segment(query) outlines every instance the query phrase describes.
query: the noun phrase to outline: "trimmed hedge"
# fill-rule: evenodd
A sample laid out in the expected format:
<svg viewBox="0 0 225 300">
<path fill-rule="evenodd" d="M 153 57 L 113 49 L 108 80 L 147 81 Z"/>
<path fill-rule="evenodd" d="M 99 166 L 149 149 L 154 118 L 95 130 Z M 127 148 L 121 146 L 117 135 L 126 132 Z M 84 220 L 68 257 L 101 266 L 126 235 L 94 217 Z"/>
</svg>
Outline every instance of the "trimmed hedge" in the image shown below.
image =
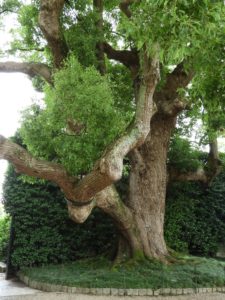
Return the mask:
<svg viewBox="0 0 225 300">
<path fill-rule="evenodd" d="M 76 224 L 69 219 L 65 200 L 59 189 L 51 183 L 39 183 L 31 184 L 23 182 L 20 176 L 17 175 L 12 167 L 10 167 L 6 176 L 4 187 L 4 205 L 7 213 L 14 217 L 14 221 L 15 237 L 13 245 L 12 262 L 14 267 L 41 265 L 49 263 L 60 263 L 90 256 L 95 256 L 108 251 L 108 249 L 112 249 L 115 242 L 116 232 L 114 227 L 110 219 L 97 210 L 88 219 L 84 224 Z"/>
<path fill-rule="evenodd" d="M 168 189 L 165 225 L 165 235 L 168 245 L 173 249 L 177 251 L 186 252 L 196 255 L 215 256 L 217 252 L 219 243 L 225 243 L 225 172 L 223 172 L 214 180 L 213 184 L 210 188 L 206 188 L 197 183 L 173 183 Z"/>
<path fill-rule="evenodd" d="M 8 216 L 3 216 L 1 217 L 0 218 L 0 261 L 4 261 L 6 260 L 7 252 L 8 242 L 9 238 L 10 224 L 10 217 Z"/>
<path fill-rule="evenodd" d="M 104 253 L 109 253 L 116 247 L 117 232 L 111 220 L 97 209 L 83 225 L 76 224 L 69 219 L 64 198 L 59 189 L 51 183 L 39 183 L 31 184 L 23 182 L 20 176 L 19 177 L 10 166 L 4 186 L 4 203 L 6 210 L 15 219 L 15 237 L 12 258 L 12 262 L 15 267 L 40 265 L 52 263 L 57 263 L 75 260 L 79 258 L 95 256 Z M 198 255 L 215 256 L 219 243 L 224 242 L 225 224 L 225 173 L 221 173 L 215 180 L 211 188 L 206 189 L 198 183 L 175 183 L 168 188 L 165 224 L 165 235 L 168 246 L 174 250 Z M 118 188 L 124 195 L 126 191 L 127 182 L 119 182 Z"/>
</svg>

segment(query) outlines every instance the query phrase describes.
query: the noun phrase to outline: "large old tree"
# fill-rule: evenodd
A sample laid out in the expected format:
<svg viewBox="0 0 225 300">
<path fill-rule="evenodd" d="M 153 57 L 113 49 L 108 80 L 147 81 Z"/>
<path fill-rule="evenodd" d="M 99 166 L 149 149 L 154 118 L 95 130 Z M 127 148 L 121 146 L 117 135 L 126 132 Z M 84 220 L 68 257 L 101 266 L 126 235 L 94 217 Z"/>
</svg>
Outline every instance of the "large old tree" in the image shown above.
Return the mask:
<svg viewBox="0 0 225 300">
<path fill-rule="evenodd" d="M 63 191 L 67 200 L 69 213 L 72 219 L 81 223 L 85 221 L 94 207 L 98 207 L 112 217 L 120 232 L 120 238 L 118 255 L 123 254 L 135 258 L 152 257 L 166 262 L 170 256 L 164 240 L 164 219 L 166 187 L 170 180 L 198 180 L 208 185 L 219 172 L 220 166 L 216 141 L 217 131 L 223 127 L 221 113 L 224 109 L 223 103 L 224 95 L 222 83 L 224 75 L 223 60 L 224 46 L 224 1 L 195 0 L 191 1 L 171 0 L 92 0 L 32 0 L 26 5 L 21 1 L 6 0 L 2 5 L 0 13 L 3 19 L 5 13 L 18 14 L 19 27 L 14 31 L 15 37 L 10 51 L 21 55 L 23 62 L 4 61 L 0 63 L 0 72 L 22 72 L 34 79 L 34 84 L 45 91 L 45 104 L 32 106 L 24 115 L 21 133 L 26 149 L 0 135 L 0 158 L 10 161 L 20 173 L 55 182 Z M 210 148 L 208 160 L 202 168 L 183 173 L 171 166 L 167 167 L 167 155 L 170 139 L 178 116 L 188 108 L 187 118 L 203 116 L 203 125 Z M 114 184 L 122 178 L 123 172 L 129 172 L 129 189 L 126 194 L 126 199 L 121 199 Z"/>
</svg>

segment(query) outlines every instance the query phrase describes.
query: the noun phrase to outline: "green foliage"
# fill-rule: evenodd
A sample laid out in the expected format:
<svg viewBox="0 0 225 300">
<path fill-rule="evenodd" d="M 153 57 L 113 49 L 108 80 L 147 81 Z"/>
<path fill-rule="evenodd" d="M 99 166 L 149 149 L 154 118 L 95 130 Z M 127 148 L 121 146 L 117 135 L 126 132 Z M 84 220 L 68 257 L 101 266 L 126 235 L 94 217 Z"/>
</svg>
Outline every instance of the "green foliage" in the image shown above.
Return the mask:
<svg viewBox="0 0 225 300">
<path fill-rule="evenodd" d="M 217 29 L 217 25 L 222 19 L 224 8 L 223 1 L 207 1 L 203 0 L 199 1 L 181 1 L 168 1 L 160 0 L 158 1 L 145 1 L 135 7 L 134 12 L 133 25 L 128 28 L 128 24 L 125 25 L 133 39 L 136 40 L 139 48 L 145 43 L 149 49 L 150 53 L 159 55 L 161 60 L 171 64 L 175 64 L 181 61 L 185 56 L 191 56 L 200 50 L 202 51 L 203 41 L 205 42 L 207 37 L 208 44 L 215 39 Z"/>
<path fill-rule="evenodd" d="M 6 13 L 16 12 L 19 7 L 20 4 L 18 0 L 2 0 L 0 4 L 0 15 Z"/>
<path fill-rule="evenodd" d="M 62 194 L 58 188 L 52 184 L 48 183 L 42 184 L 33 184 L 25 183 L 21 180 L 20 176 L 16 174 L 11 166 L 6 177 L 4 188 L 4 202 L 5 208 L 8 214 L 14 217 L 14 223 L 15 237 L 13 245 L 12 262 L 15 267 L 40 265 L 52 263 L 60 263 L 90 256 L 94 256 L 107 251 L 108 252 L 113 249 L 116 237 L 115 229 L 110 219 L 103 215 L 97 209 L 84 224 L 78 225 L 69 219 L 65 200 Z M 0 230 L 5 230 L 4 235 L 0 235 L 3 241 L 6 234 L 6 224 L 4 228 L 1 222 Z M 0 242 L 0 246 L 4 245 Z"/>
<path fill-rule="evenodd" d="M 65 38 L 69 48 L 73 51 L 73 53 L 78 59 L 81 64 L 86 67 L 97 64 L 96 55 L 96 44 L 97 30 L 95 24 L 95 14 L 90 10 L 84 15 L 79 15 L 79 22 L 75 23 L 76 24 L 71 25 L 69 29 L 65 31 Z M 74 40 L 74 35 L 76 37 Z"/>
<path fill-rule="evenodd" d="M 127 120 L 125 112 L 121 113 L 114 103 L 113 96 L 108 79 L 102 76 L 92 67 L 84 69 L 72 55 L 67 62 L 65 67 L 56 73 L 54 78 L 55 88 L 46 87 L 46 108 L 41 110 L 36 105 L 26 112 L 21 130 L 21 134 L 29 150 L 36 156 L 43 157 L 49 159 L 54 159 L 62 163 L 70 173 L 77 174 L 88 172 L 93 164 L 100 156 L 105 147 L 110 144 L 121 131 L 125 129 Z M 71 129 L 71 122 L 74 127 L 81 126 L 81 131 L 77 133 Z"/>
<path fill-rule="evenodd" d="M 16 54 L 17 50 L 21 51 L 21 56 L 26 58 L 28 60 L 34 60 L 34 55 L 35 49 L 41 48 L 46 44 L 43 39 L 43 36 L 39 27 L 38 22 L 38 6 L 31 4 L 27 5 L 21 5 L 18 11 L 18 16 L 17 20 L 20 25 L 18 28 L 14 28 L 12 31 L 14 38 L 11 43 L 11 47 L 10 54 Z M 43 55 L 40 54 L 39 61 Z"/>
<path fill-rule="evenodd" d="M 8 216 L 3 216 L 5 217 L 0 217 L 0 261 L 5 261 L 6 259 L 7 253 L 7 249 L 9 237 L 10 223 L 10 217 Z"/>
<path fill-rule="evenodd" d="M 198 169 L 198 167 L 202 166 L 203 162 L 200 159 L 201 153 L 191 147 L 191 143 L 186 139 L 185 138 L 181 138 L 179 135 L 175 134 L 172 138 L 170 144 L 169 152 L 168 155 L 169 167 L 172 167 L 182 172 L 194 171 Z"/>
<path fill-rule="evenodd" d="M 151 55 L 157 54 L 160 58 L 162 62 L 166 62 L 166 64 L 176 64 L 181 61 L 185 57 L 195 55 L 200 51 L 205 52 L 209 45 L 211 46 L 215 39 L 220 28 L 220 25 L 223 17 L 224 7 L 223 1 L 199 0 L 190 1 L 176 0 L 171 1 L 159 0 L 157 1 L 154 0 L 150 1 L 143 1 L 140 3 L 134 4 L 132 8 L 133 12 L 133 16 L 131 22 L 124 18 L 122 28 L 126 35 L 134 40 L 139 50 L 146 44 Z"/>
<path fill-rule="evenodd" d="M 194 78 L 192 86 L 190 90 L 190 96 L 191 102 L 196 108 L 196 105 L 199 109 L 198 117 L 202 117 L 203 124 L 207 131 L 210 139 L 214 137 L 216 133 L 221 134 L 225 125 L 224 115 L 225 111 L 225 105 L 224 107 L 225 99 L 225 65 L 224 42 L 222 36 L 221 39 L 217 41 L 217 43 L 212 50 L 213 57 L 211 57 L 210 65 L 205 65 L 202 71 L 199 75 Z"/>
<path fill-rule="evenodd" d="M 212 256 L 216 254 L 219 243 L 224 243 L 225 221 L 225 204 L 224 200 L 225 190 L 224 185 L 225 173 L 223 172 L 214 182 L 210 188 L 206 189 L 199 184 L 195 183 L 175 183 L 170 186 L 168 190 L 166 211 L 165 228 L 165 236 L 169 246 L 177 251 L 188 252 L 192 254 Z"/>
<path fill-rule="evenodd" d="M 125 121 L 127 117 L 127 122 L 131 120 L 131 119 L 134 114 L 135 106 L 134 93 L 133 86 L 132 88 L 133 83 L 130 76 L 130 72 L 124 65 L 118 64 L 108 64 L 108 69 L 111 87 L 112 87 L 113 98 L 115 99 L 114 103 L 117 108 L 123 115 L 124 121 Z"/>
<path fill-rule="evenodd" d="M 146 260 L 132 266 L 122 266 L 112 270 L 112 266 L 110 262 L 104 258 L 100 257 L 93 259 L 81 260 L 73 263 L 55 266 L 49 266 L 41 268 L 27 268 L 22 270 L 22 273 L 27 276 L 32 280 L 59 285 L 93 288 L 138 288 L 142 289 L 149 288 L 153 289 L 166 288 L 189 288 L 223 286 L 225 283 L 224 271 L 225 263 L 210 259 L 190 257 L 179 257 L 182 261 L 166 266 L 158 262 Z"/>
</svg>

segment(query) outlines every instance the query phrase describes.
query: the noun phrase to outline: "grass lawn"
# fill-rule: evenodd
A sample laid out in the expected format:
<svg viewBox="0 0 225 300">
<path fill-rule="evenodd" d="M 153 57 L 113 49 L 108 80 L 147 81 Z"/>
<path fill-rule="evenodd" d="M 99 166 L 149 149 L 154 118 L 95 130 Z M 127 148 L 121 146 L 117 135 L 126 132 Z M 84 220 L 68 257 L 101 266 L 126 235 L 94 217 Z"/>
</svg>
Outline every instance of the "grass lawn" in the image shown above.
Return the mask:
<svg viewBox="0 0 225 300">
<path fill-rule="evenodd" d="M 225 261 L 221 261 L 212 259 L 186 256 L 182 256 L 176 263 L 169 265 L 164 265 L 160 263 L 151 261 L 145 261 L 137 264 L 131 263 L 124 266 L 118 266 L 112 269 L 112 263 L 105 258 L 86 259 L 61 265 L 50 265 L 41 267 L 27 268 L 20 271 L 28 276 L 32 279 L 42 282 L 56 284 L 79 287 L 94 287 L 99 288 L 103 287 L 120 288 L 150 288 L 154 289 L 171 287 L 172 288 L 189 288 L 202 287 L 225 286 Z"/>
</svg>

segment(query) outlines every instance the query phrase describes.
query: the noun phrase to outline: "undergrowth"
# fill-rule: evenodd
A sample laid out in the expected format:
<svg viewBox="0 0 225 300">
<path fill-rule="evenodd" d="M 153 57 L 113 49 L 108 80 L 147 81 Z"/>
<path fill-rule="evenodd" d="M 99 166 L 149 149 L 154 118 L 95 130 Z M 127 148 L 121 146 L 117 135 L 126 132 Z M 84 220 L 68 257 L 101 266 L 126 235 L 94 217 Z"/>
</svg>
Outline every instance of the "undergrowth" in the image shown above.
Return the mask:
<svg viewBox="0 0 225 300">
<path fill-rule="evenodd" d="M 20 271 L 26 275 L 31 279 L 42 282 L 70 286 L 94 288 L 150 288 L 154 289 L 163 288 L 193 288 L 202 287 L 225 286 L 225 261 L 217 261 L 219 260 L 187 256 L 178 258 L 175 264 L 165 265 L 155 261 L 146 261 L 130 265 L 129 264 L 113 267 L 110 261 L 103 257 L 81 260 L 67 264 L 57 265 L 51 265 L 35 268 L 25 268 Z"/>
</svg>

